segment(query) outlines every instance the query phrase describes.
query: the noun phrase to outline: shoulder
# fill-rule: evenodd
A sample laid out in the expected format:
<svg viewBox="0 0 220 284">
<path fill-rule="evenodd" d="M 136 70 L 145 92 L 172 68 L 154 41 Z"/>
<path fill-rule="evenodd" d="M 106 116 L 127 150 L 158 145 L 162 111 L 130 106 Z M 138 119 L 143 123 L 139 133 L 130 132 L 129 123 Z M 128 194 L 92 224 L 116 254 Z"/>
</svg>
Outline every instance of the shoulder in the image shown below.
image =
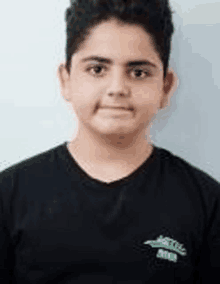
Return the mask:
<svg viewBox="0 0 220 284">
<path fill-rule="evenodd" d="M 185 159 L 179 156 L 174 154 L 170 151 L 166 149 L 157 147 L 158 155 L 160 160 L 161 170 L 162 175 L 171 176 L 179 180 L 183 183 L 187 184 L 191 184 L 204 192 L 216 195 L 220 197 L 220 181 L 217 180 L 212 176 L 194 164 L 191 163 Z"/>
<path fill-rule="evenodd" d="M 0 189 L 5 185 L 9 186 L 15 183 L 19 176 L 26 173 L 31 174 L 29 175 L 36 174 L 42 172 L 46 173 L 50 169 L 50 165 L 51 165 L 55 162 L 56 158 L 56 153 L 61 150 L 64 145 L 65 144 L 61 144 L 61 145 L 56 146 L 40 153 L 25 159 L 24 159 L 17 163 L 13 164 L 0 172 Z"/>
</svg>

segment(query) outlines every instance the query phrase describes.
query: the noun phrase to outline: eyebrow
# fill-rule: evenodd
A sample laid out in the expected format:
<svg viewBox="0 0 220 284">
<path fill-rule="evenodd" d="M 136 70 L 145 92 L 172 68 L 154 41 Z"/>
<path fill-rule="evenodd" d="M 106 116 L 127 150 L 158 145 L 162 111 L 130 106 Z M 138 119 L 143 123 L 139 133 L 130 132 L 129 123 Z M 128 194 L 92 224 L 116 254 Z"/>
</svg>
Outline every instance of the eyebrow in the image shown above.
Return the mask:
<svg viewBox="0 0 220 284">
<path fill-rule="evenodd" d="M 79 61 L 83 62 L 92 61 L 97 61 L 101 63 L 105 63 L 108 64 L 113 65 L 113 60 L 112 60 L 108 58 L 97 56 L 91 56 L 84 58 Z M 139 66 L 145 65 L 155 67 L 153 68 L 157 68 L 157 66 L 153 63 L 147 60 L 138 60 L 134 61 L 130 61 L 126 63 L 128 64 L 126 64 L 128 67 Z"/>
</svg>

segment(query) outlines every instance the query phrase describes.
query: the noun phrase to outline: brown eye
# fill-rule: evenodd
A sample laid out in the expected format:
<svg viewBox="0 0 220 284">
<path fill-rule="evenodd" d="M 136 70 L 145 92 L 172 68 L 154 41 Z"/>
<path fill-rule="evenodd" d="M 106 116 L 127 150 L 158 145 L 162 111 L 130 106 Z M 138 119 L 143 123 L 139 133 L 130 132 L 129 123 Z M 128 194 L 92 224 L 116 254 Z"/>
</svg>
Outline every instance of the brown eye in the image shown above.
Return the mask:
<svg viewBox="0 0 220 284">
<path fill-rule="evenodd" d="M 97 66 L 93 66 L 87 69 L 88 72 L 90 72 L 90 70 L 94 70 L 94 72 L 92 72 L 92 76 L 93 74 L 96 78 L 97 74 L 99 77 L 100 71 L 105 67 L 101 65 L 95 65 Z"/>
<path fill-rule="evenodd" d="M 101 65 L 94 65 L 96 66 L 92 66 L 85 70 L 93 76 L 96 77 L 102 77 L 104 76 L 102 72 L 100 72 L 104 69 L 106 70 L 107 68 L 105 66 Z M 134 70 L 130 70 L 129 73 L 132 72 L 136 73 L 135 74 L 135 79 L 139 79 L 137 80 L 143 79 L 151 74 L 147 71 L 145 71 L 141 69 L 132 69 Z M 89 72 L 92 70 L 93 70 L 93 72 Z M 144 78 L 143 76 L 144 73 Z"/>
<path fill-rule="evenodd" d="M 141 69 L 135 69 L 131 71 L 134 71 L 136 79 L 137 78 L 141 78 L 141 75 L 145 74 L 144 75 L 144 76 L 149 75 L 149 72 L 145 71 Z M 142 77 L 143 79 L 143 76 Z"/>
</svg>

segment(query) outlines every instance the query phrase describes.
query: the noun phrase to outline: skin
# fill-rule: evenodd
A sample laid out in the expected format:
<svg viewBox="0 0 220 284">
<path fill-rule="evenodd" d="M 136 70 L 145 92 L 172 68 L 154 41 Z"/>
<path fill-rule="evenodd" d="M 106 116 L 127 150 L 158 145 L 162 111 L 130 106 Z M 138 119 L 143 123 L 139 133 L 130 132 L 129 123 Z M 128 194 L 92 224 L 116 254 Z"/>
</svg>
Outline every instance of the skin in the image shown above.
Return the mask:
<svg viewBox="0 0 220 284">
<path fill-rule="evenodd" d="M 150 35 L 140 26 L 134 25 L 119 25 L 117 21 L 113 19 L 101 24 L 94 29 L 91 35 L 76 54 L 72 55 L 71 70 L 70 76 L 62 62 L 58 68 L 58 74 L 62 95 L 71 105 L 78 118 L 79 125 L 77 135 L 68 146 L 72 155 L 87 172 L 103 174 L 116 172 L 120 175 L 131 172 L 141 165 L 152 153 L 153 147 L 149 138 L 149 130 L 153 119 L 159 110 L 167 105 L 176 85 L 177 77 L 173 70 L 169 69 L 165 81 L 163 77 L 163 65 L 152 43 Z M 118 112 L 118 114 L 99 108 L 101 106 L 115 104 L 133 106 L 134 112 Z M 89 56 L 101 56 L 112 60 L 112 64 L 102 63 L 95 61 L 81 62 L 82 59 Z M 127 61 L 147 60 L 153 63 L 157 67 L 145 66 L 127 67 Z"/>
</svg>

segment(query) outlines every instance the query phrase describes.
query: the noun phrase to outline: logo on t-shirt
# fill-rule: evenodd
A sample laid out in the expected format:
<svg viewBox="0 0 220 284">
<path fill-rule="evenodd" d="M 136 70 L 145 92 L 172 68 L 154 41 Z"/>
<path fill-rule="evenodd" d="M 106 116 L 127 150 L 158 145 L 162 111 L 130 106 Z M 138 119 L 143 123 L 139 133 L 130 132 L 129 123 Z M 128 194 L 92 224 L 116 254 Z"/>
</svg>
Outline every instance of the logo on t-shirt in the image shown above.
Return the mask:
<svg viewBox="0 0 220 284">
<path fill-rule="evenodd" d="M 155 248 L 159 248 L 157 255 L 158 258 L 162 258 L 167 259 L 174 262 L 177 262 L 177 254 L 175 253 L 170 252 L 160 248 L 163 248 L 170 250 L 178 253 L 183 256 L 187 255 L 186 254 L 186 250 L 183 246 L 183 245 L 172 239 L 168 237 L 163 238 L 162 234 L 161 236 L 158 237 L 156 241 L 150 240 L 144 242 L 144 244 L 148 244 L 152 247 Z"/>
</svg>

